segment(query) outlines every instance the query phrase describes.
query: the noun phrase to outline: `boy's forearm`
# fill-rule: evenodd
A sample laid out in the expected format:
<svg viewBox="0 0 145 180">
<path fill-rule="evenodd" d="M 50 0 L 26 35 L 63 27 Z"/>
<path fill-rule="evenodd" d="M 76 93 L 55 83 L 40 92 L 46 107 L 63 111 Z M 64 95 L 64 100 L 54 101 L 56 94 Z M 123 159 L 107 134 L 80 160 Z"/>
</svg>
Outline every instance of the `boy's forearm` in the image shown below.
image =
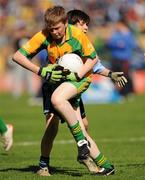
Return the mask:
<svg viewBox="0 0 145 180">
<path fill-rule="evenodd" d="M 97 73 L 97 74 L 108 77 L 108 75 L 110 71 L 110 70 L 106 68 L 104 69 L 99 73 Z"/>
<path fill-rule="evenodd" d="M 93 59 L 87 59 L 85 63 L 82 68 L 78 71 L 78 76 L 81 78 L 83 78 L 90 70 L 91 72 L 98 59 L 96 58 Z"/>
<path fill-rule="evenodd" d="M 36 74 L 38 74 L 40 68 L 36 65 L 34 64 L 21 53 L 22 52 L 17 51 L 13 56 L 13 58 L 12 58 L 14 62 L 15 62 L 25 68 L 35 73 Z"/>
</svg>

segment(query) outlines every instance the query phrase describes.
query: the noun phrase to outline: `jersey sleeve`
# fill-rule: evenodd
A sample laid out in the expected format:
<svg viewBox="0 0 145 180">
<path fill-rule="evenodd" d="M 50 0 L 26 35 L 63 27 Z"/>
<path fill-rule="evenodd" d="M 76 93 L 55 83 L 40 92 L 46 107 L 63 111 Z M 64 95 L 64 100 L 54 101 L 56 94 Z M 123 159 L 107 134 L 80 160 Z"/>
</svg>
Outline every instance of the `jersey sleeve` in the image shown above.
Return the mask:
<svg viewBox="0 0 145 180">
<path fill-rule="evenodd" d="M 82 46 L 82 55 L 81 53 L 82 57 L 85 57 L 93 59 L 95 58 L 97 54 L 92 44 L 84 33 L 82 33 L 80 37 L 79 35 L 79 40 Z"/>
<path fill-rule="evenodd" d="M 35 55 L 41 51 L 41 50 L 46 48 L 45 43 L 46 38 L 42 33 L 41 31 L 39 32 L 32 37 L 28 42 L 23 45 L 22 46 L 19 50 L 21 53 L 29 59 L 32 59 Z"/>
</svg>

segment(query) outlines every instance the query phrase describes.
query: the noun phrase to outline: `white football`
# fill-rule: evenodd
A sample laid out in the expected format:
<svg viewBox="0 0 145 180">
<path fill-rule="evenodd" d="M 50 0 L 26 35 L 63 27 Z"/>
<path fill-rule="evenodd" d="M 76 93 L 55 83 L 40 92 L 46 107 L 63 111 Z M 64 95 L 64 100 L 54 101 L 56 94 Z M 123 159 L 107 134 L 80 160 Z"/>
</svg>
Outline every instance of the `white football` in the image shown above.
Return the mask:
<svg viewBox="0 0 145 180">
<path fill-rule="evenodd" d="M 78 70 L 82 67 L 83 63 L 82 59 L 76 54 L 72 53 L 68 54 L 66 54 L 59 58 L 58 63 L 58 64 L 66 69 L 68 69 L 72 72 L 78 72 Z"/>
</svg>

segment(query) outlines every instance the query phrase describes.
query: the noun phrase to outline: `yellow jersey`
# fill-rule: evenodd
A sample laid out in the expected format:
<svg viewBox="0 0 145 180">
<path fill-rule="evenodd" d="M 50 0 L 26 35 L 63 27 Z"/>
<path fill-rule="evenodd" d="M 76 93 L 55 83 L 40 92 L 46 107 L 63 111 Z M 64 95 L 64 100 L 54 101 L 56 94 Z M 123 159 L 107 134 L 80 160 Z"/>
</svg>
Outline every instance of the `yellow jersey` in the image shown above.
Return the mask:
<svg viewBox="0 0 145 180">
<path fill-rule="evenodd" d="M 94 59 L 96 56 L 96 52 L 93 46 L 87 37 L 81 30 L 74 26 L 68 24 L 67 29 L 66 27 L 65 42 L 58 44 L 52 39 L 50 34 L 49 34 L 43 30 L 37 33 L 25 44 L 19 49 L 20 52 L 29 59 L 33 58 L 36 54 L 40 52 L 41 50 L 46 49 L 48 53 L 48 58 L 51 64 L 56 63 L 57 59 L 64 55 L 65 54 L 70 53 L 74 53 L 79 55 L 82 59 L 89 58 Z"/>
</svg>

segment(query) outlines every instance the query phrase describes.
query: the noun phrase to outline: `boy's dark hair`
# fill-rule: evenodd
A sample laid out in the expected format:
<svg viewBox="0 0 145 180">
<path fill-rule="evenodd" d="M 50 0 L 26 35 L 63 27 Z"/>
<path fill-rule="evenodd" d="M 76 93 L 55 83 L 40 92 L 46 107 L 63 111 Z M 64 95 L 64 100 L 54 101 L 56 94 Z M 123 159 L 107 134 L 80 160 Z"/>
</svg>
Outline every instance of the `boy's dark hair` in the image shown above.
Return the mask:
<svg viewBox="0 0 145 180">
<path fill-rule="evenodd" d="M 74 25 L 80 21 L 82 21 L 87 24 L 89 24 L 90 20 L 90 17 L 84 12 L 80 10 L 75 9 L 73 10 L 72 10 L 67 13 L 68 19 L 68 23 Z"/>
</svg>

